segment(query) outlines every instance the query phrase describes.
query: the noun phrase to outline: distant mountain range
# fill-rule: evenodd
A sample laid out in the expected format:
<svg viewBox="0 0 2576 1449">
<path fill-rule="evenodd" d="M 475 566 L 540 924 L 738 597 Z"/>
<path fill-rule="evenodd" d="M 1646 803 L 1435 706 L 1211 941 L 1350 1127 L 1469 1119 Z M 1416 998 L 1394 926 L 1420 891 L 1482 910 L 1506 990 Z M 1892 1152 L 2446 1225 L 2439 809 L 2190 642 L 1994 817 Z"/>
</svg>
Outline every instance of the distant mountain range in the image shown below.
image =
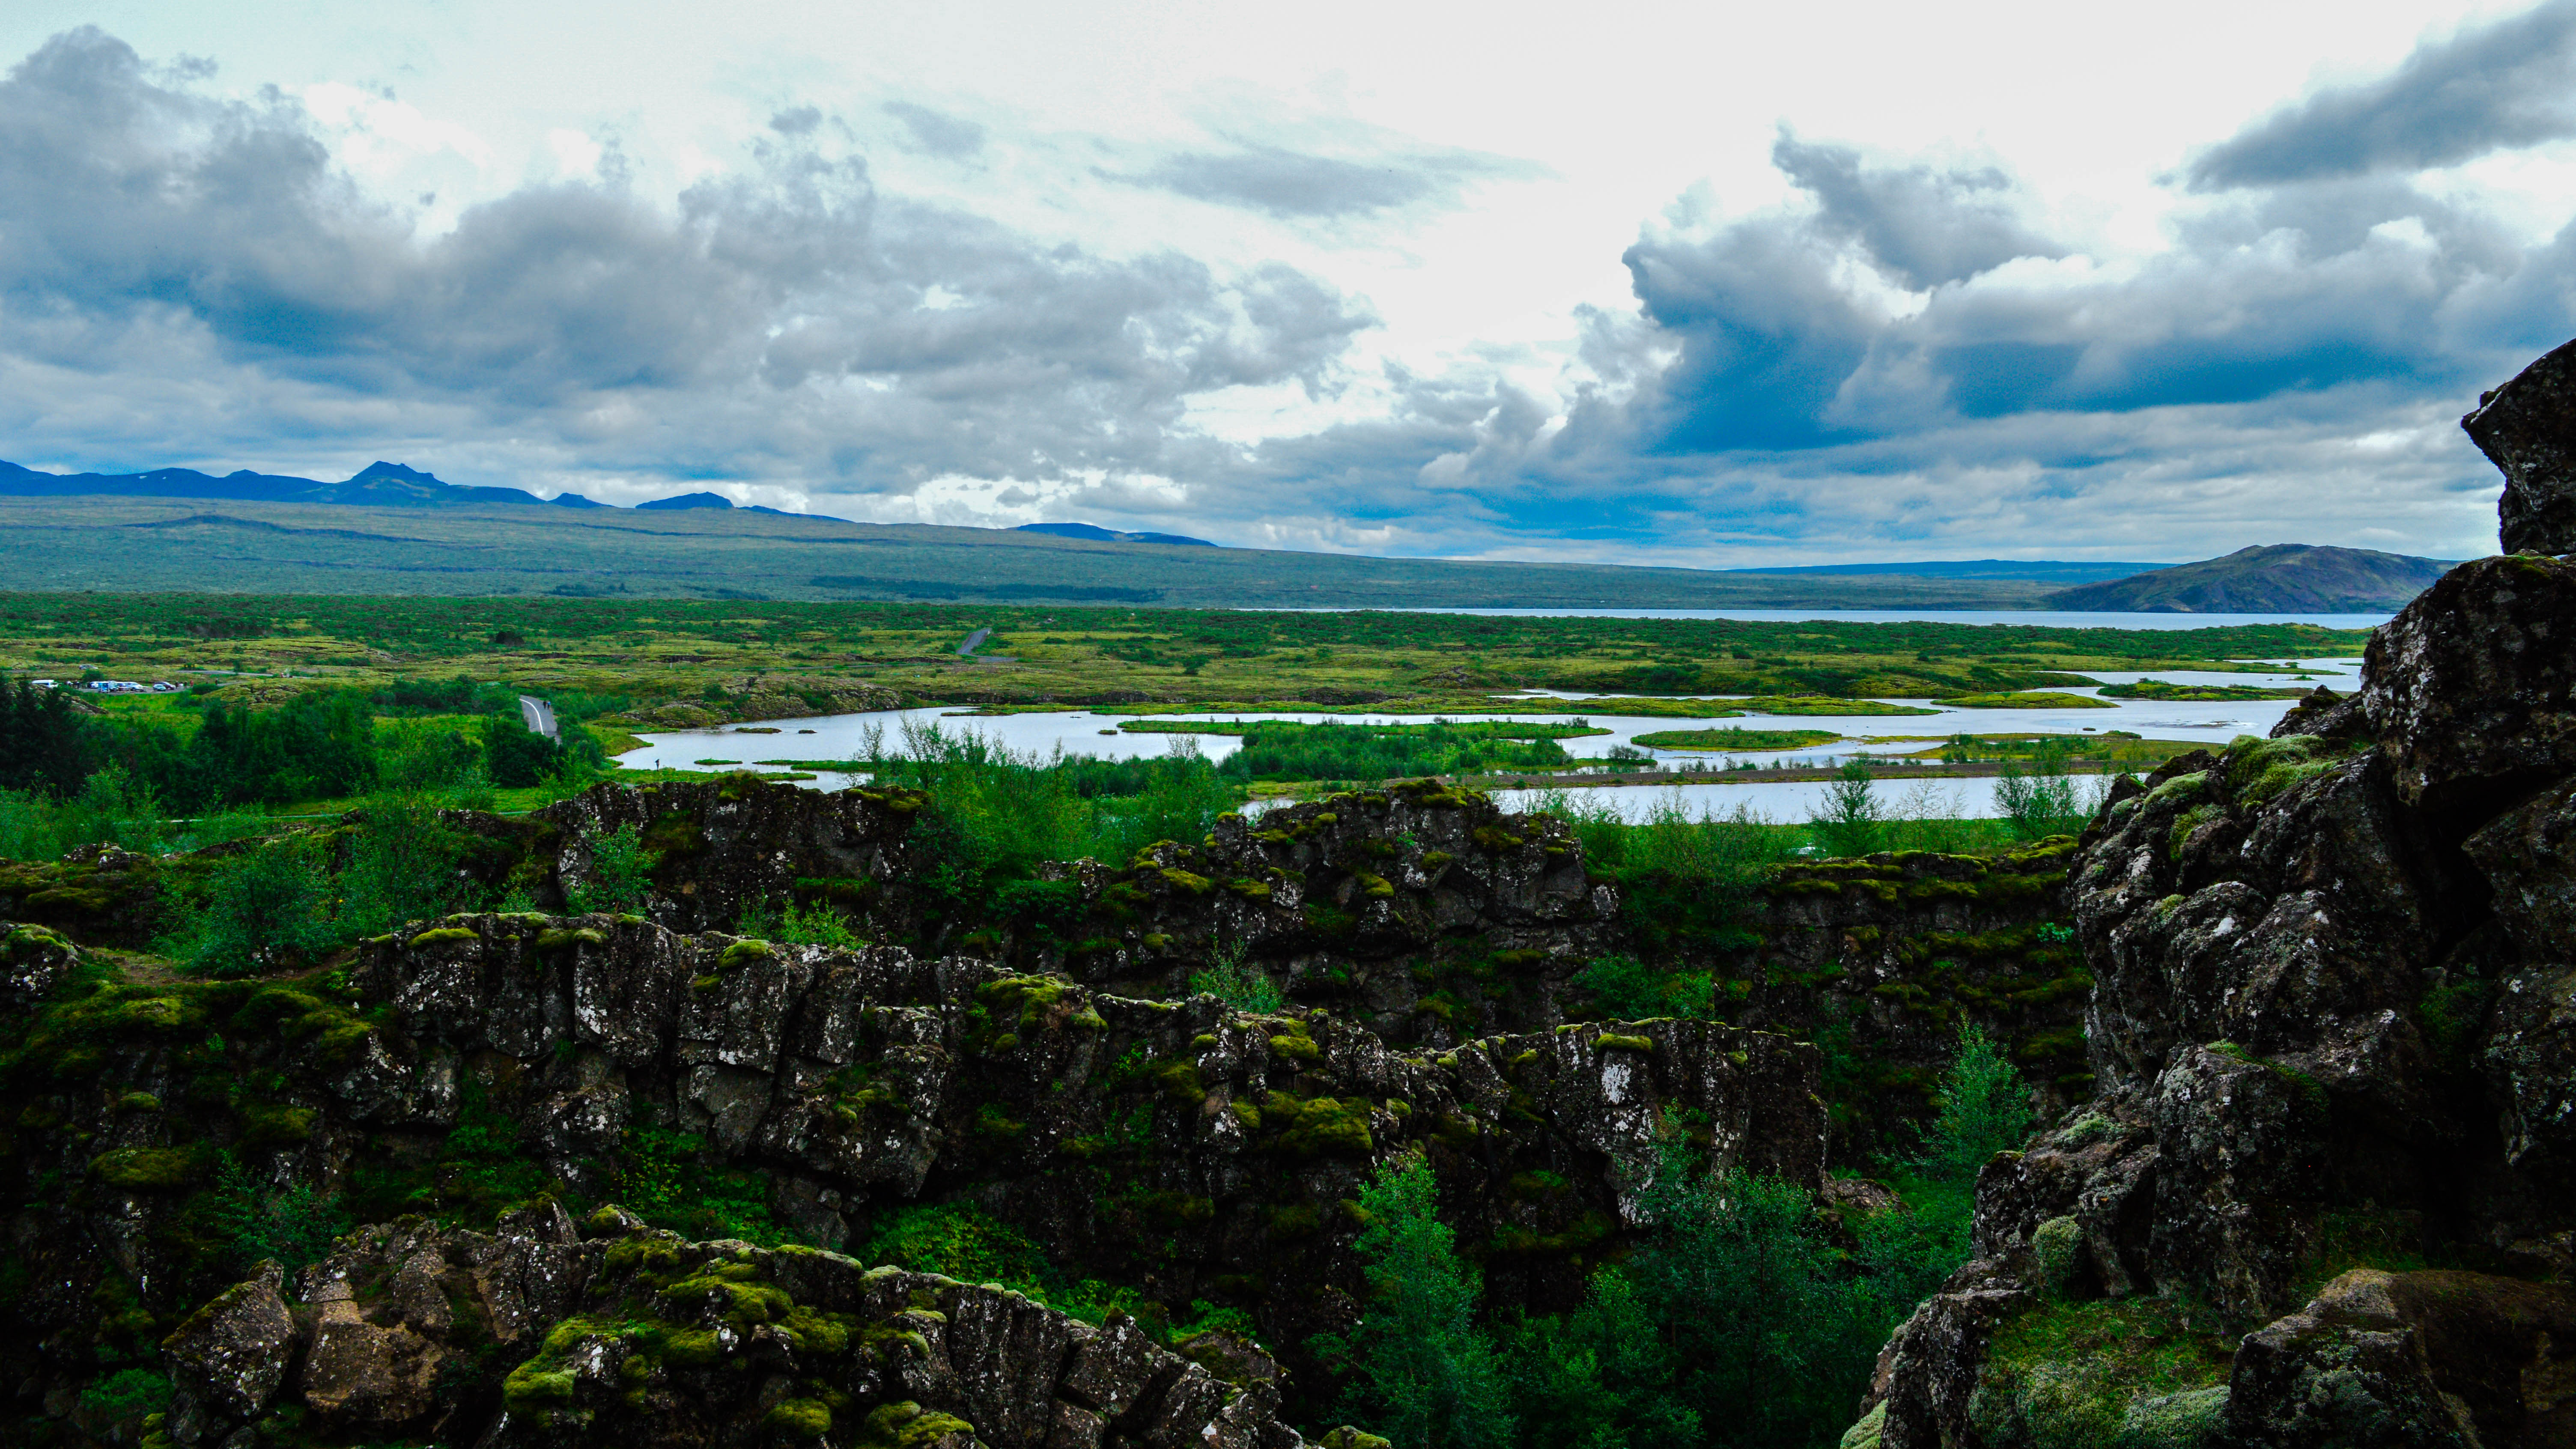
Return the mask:
<svg viewBox="0 0 2576 1449">
<path fill-rule="evenodd" d="M 1101 542 L 1121 542 L 1204 547 L 1220 547 L 1210 541 L 1181 535 L 1152 532 L 1118 532 L 1083 522 L 1021 524 L 1016 531 Z"/>
<path fill-rule="evenodd" d="M 2454 566 L 2456 562 L 2329 546 L 2273 545 L 2249 547 L 2216 559 L 2180 565 L 2058 591 L 2047 598 L 2046 607 L 2070 611 L 2211 613 L 2372 613 L 2398 610 Z"/>
<path fill-rule="evenodd" d="M 2076 584 L 2117 579 L 2169 567 L 2164 563 L 1986 559 L 1961 561 L 1924 561 L 1742 568 L 1725 571 L 1743 574 L 1837 576 L 1904 576 L 1925 578 L 2019 580 Z"/>
<path fill-rule="evenodd" d="M 0 461 L 0 497 L 24 518 L 14 540 L 21 587 L 204 587 L 207 565 L 231 588 L 260 592 L 317 587 L 398 593 L 658 591 L 728 597 L 1050 600 L 1205 607 L 1570 607 L 2051 609 L 2088 612 L 2371 613 L 2398 609 L 2452 565 L 2444 561 L 2325 546 L 2273 545 L 2190 564 L 1991 559 L 1730 569 L 1396 559 L 1222 548 L 1205 539 L 1065 522 L 996 529 L 874 525 L 735 503 L 716 492 L 694 492 L 619 509 L 570 492 L 548 500 L 516 488 L 454 485 L 406 465 L 379 461 L 340 483 L 242 470 L 221 477 L 179 467 L 133 474 L 49 474 Z M 503 529 L 492 514 L 432 524 L 451 509 L 500 508 L 523 524 Z M 370 509 L 346 525 L 313 505 Z M 864 571 L 842 545 L 877 544 Z M 212 511 L 179 500 L 222 502 Z"/>
<path fill-rule="evenodd" d="M 220 477 L 181 467 L 134 474 L 51 474 L 0 460 L 0 496 L 33 497 L 101 496 L 208 499 L 241 502 L 407 507 L 552 506 L 579 509 L 612 507 L 568 491 L 549 500 L 516 488 L 449 484 L 430 473 L 380 459 L 341 483 L 240 470 Z M 1160 533 L 1122 533 L 1082 523 L 1026 525 L 1028 531 L 1089 540 L 1217 547 L 1206 540 Z M 702 491 L 647 501 L 633 506 L 640 511 L 724 510 L 787 517 L 829 517 L 794 513 L 759 505 L 739 505 L 720 494 Z"/>
<path fill-rule="evenodd" d="M 39 497 L 106 496 L 212 499 L 246 502 L 331 504 L 388 507 L 504 506 L 530 505 L 590 509 L 607 506 L 580 495 L 567 493 L 550 500 L 516 488 L 451 485 L 431 474 L 380 460 L 340 483 L 240 470 L 219 477 L 180 467 L 135 474 L 51 474 L 0 461 L 0 496 Z"/>
</svg>

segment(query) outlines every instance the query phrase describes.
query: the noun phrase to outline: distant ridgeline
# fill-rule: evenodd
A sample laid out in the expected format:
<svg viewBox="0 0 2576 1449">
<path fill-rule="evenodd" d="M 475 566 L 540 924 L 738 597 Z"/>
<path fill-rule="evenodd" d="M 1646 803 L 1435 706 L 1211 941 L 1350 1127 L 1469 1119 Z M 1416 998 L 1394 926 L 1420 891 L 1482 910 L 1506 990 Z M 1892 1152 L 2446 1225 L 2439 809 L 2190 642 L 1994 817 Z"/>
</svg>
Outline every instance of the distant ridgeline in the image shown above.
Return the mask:
<svg viewBox="0 0 2576 1449">
<path fill-rule="evenodd" d="M 240 502 L 406 507 L 552 506 L 586 510 L 613 507 L 569 491 L 548 499 L 517 488 L 450 484 L 430 473 L 380 459 L 341 483 L 239 470 L 220 477 L 181 467 L 130 474 L 51 474 L 0 460 L 0 496 L 31 497 L 105 496 L 210 499 Z M 1210 541 L 1172 534 L 1114 531 L 1083 523 L 1025 524 L 1024 531 L 1097 541 L 1218 547 Z M 651 500 L 633 506 L 640 511 L 732 510 L 782 517 L 829 517 L 736 503 L 720 494 L 704 491 Z"/>
<path fill-rule="evenodd" d="M 548 500 L 516 488 L 451 485 L 429 473 L 379 460 L 343 482 L 332 483 L 306 478 L 241 470 L 219 477 L 180 467 L 133 474 L 51 474 L 0 461 L 0 495 L 28 497 L 109 496 L 218 499 L 227 501 L 406 507 L 537 505 L 592 509 L 608 506 L 572 492 Z M 649 507 L 732 507 L 731 503 L 710 493 L 686 496 L 708 502 L 662 500 Z"/>
<path fill-rule="evenodd" d="M 242 470 L 219 477 L 189 469 L 59 475 L 0 461 L 0 504 L 14 543 L 14 589 L 200 590 L 219 560 L 221 587 L 237 592 L 596 596 L 604 593 L 737 599 L 924 600 L 1210 608 L 1907 609 L 2276 614 L 2395 612 L 2451 567 L 2451 562 L 2328 546 L 2266 545 L 2195 563 L 1981 559 L 1708 569 L 1671 566 L 1407 558 L 1225 547 L 1197 537 L 1058 521 L 1002 528 L 870 523 L 740 504 L 706 490 L 620 508 L 570 492 L 548 499 L 514 487 L 452 485 L 427 472 L 381 460 L 340 483 Z M 363 527 L 314 519 L 315 504 L 368 509 Z"/>
</svg>

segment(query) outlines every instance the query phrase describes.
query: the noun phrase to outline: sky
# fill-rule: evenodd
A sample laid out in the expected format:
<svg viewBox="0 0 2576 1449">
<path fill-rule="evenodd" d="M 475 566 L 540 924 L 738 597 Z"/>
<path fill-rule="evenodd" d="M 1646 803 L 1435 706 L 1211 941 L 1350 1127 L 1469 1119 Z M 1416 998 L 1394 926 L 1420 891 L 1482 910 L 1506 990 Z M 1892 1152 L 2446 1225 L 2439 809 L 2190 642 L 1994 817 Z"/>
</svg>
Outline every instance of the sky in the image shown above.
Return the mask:
<svg viewBox="0 0 2576 1449">
<path fill-rule="evenodd" d="M 0 458 L 61 472 L 186 466 L 344 477 L 380 457 L 447 478 L 627 503 L 691 490 L 863 520 L 1000 526 L 1069 519 L 1275 549 L 1718 566 L 1951 558 L 2196 559 L 2259 543 L 2328 543 L 2455 558 L 2494 551 L 2497 477 L 2455 426 L 2479 394 L 2576 333 L 2576 6 L 2166 4 L 1442 6 L 1325 0 L 1289 8 L 1185 3 L 707 4 L 374 0 L 368 5 L 13 1 L 0 39 Z"/>
</svg>

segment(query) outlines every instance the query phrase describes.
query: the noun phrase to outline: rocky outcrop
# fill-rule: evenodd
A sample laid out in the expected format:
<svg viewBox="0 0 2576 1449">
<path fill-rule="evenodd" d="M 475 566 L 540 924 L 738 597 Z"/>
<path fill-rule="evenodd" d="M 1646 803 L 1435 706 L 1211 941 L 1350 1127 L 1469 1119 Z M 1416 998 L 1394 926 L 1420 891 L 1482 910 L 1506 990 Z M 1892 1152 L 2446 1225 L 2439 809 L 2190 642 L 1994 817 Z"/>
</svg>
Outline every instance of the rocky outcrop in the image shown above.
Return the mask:
<svg viewBox="0 0 2576 1449">
<path fill-rule="evenodd" d="M 660 1124 L 705 1134 L 724 1156 L 778 1174 L 777 1196 L 809 1240 L 836 1247 L 881 1207 L 967 1187 L 1065 1263 L 1114 1265 L 1158 1243 L 1156 1284 L 1173 1301 L 1230 1296 L 1225 1283 L 1261 1285 L 1263 1327 L 1290 1342 L 1326 1324 L 1358 1282 L 1347 1244 L 1357 1227 L 1335 1209 L 1386 1151 L 1421 1142 L 1459 1183 L 1461 1236 L 1536 1257 L 1528 1269 L 1498 1268 L 1497 1282 L 1564 1277 L 1564 1257 L 1633 1223 L 1631 1184 L 1651 1176 L 1667 1113 L 1680 1114 L 1719 1160 L 1813 1184 L 1823 1175 L 1824 1139 L 1813 1049 L 1770 1034 L 1693 1021 L 1600 1024 L 1477 1040 L 1446 1052 L 1399 1053 L 1357 1024 L 1318 1008 L 1248 1018 L 1203 995 L 1175 1003 L 1119 997 L 961 957 L 926 960 L 894 947 L 841 953 L 715 936 L 681 937 L 639 921 L 481 917 L 380 944 L 350 972 L 354 987 L 391 1009 L 387 1029 L 336 1088 L 351 1120 L 403 1131 L 443 1131 L 459 1120 L 459 1084 L 495 1054 L 518 1065 L 486 1068 L 546 1170 L 586 1192 L 632 1128 Z M 1533 1170 L 1557 1174 L 1567 1187 L 1518 1201 L 1505 1185 Z M 1097 1192 L 1064 1193 L 1066 1178 L 1098 1179 Z"/>
<path fill-rule="evenodd" d="M 1667 1139 L 1689 1137 L 1714 1161 L 1819 1185 L 1827 1147 L 1815 1049 L 1772 1034 L 1693 1020 L 1603 1023 L 1481 1038 L 1447 1050 L 1398 1051 L 1336 1012 L 1302 1007 L 1250 1017 L 1205 996 L 1170 1002 L 1127 998 L 965 957 L 922 958 L 894 946 L 847 952 L 669 931 L 638 917 L 464 915 L 372 942 L 346 971 L 274 983 L 126 983 L 83 969 L 69 946 L 53 998 L 0 1061 L 17 1112 L 8 1127 L 7 1225 L 29 1275 L 0 1346 L 28 1374 L 85 1377 L 109 1341 L 102 1303 L 133 1302 L 141 1324 L 185 1309 L 220 1263 L 204 1225 L 226 1213 L 309 1212 L 333 1198 L 363 1210 L 426 1208 L 467 1223 L 501 1214 L 498 1245 L 465 1243 L 387 1290 L 435 1317 L 434 1287 L 469 1269 L 495 1342 L 551 1332 L 580 1276 L 549 1232 L 507 1226 L 530 1193 L 663 1211 L 719 1178 L 765 1233 L 826 1248 L 861 1247 L 893 1211 L 923 1203 L 966 1205 L 1026 1236 L 1062 1276 L 1132 1283 L 1141 1303 L 1229 1305 L 1281 1346 L 1351 1324 L 1364 1294 L 1349 1203 L 1389 1154 L 1426 1152 L 1448 1189 L 1443 1215 L 1484 1260 L 1492 1297 L 1553 1310 L 1579 1298 L 1585 1267 L 1627 1235 Z M 282 1391 L 226 1344 L 272 1342 L 219 1313 L 184 1348 L 209 1364 L 191 1402 L 241 1405 L 291 1390 L 312 1410 L 368 1423 L 414 1423 L 450 1370 L 450 1342 L 382 1315 L 372 1292 L 305 1284 L 296 1307 L 298 1376 Z"/>
<path fill-rule="evenodd" d="M 896 691 L 869 683 L 806 681 L 784 687 L 756 676 L 742 680 L 739 692 L 726 693 L 719 699 L 668 702 L 602 718 L 596 723 L 640 730 L 702 729 L 738 720 L 768 720 L 883 711 L 901 708 L 905 702 Z"/>
<path fill-rule="evenodd" d="M 2557 554 L 2576 551 L 2576 342 L 2546 354 L 2500 388 L 2482 394 L 2478 408 L 2462 419 L 2462 428 L 2504 475 L 2507 483 L 2499 505 L 2502 547 L 2513 554 Z"/>
<path fill-rule="evenodd" d="M 865 1265 L 835 1253 L 682 1239 L 610 1206 L 577 1227 L 548 1199 L 480 1234 L 413 1219 L 361 1229 L 303 1273 L 291 1314 L 275 1266 L 221 1295 L 169 1341 L 180 1384 L 166 1426 L 179 1446 L 258 1442 L 289 1428 L 316 1442 L 438 1442 L 498 1449 L 572 1443 L 656 1446 L 815 1441 L 997 1449 L 1293 1449 L 1305 1441 L 1279 1418 L 1276 1365 L 1239 1340 L 1230 1347 L 1238 1383 L 1154 1343 L 1123 1314 L 1088 1324 L 1004 1289 Z"/>
<path fill-rule="evenodd" d="M 544 904 L 577 903 L 602 884 L 597 851 L 603 838 L 631 830 L 651 861 L 651 893 L 642 910 L 658 923 L 682 931 L 731 928 L 749 905 L 779 906 L 808 896 L 865 913 L 890 882 L 917 875 L 911 825 L 929 799 L 915 790 L 862 788 L 823 795 L 738 774 L 703 783 L 597 787 L 537 811 L 538 832 L 524 839 L 527 871 L 521 879 Z"/>
<path fill-rule="evenodd" d="M 2084 1052 L 2084 1013 L 2093 978 L 2064 918 L 2061 890 L 2076 842 L 2060 838 L 1982 858 L 1910 852 L 1782 867 L 1765 878 L 1741 921 L 1744 945 L 1701 958 L 1718 971 L 1728 1020 L 1832 1046 L 1835 1161 L 1855 1167 L 1912 1147 L 1915 1124 L 1929 1116 L 1962 1027 L 1974 1025 L 2011 1047 L 2040 1107 L 2051 1114 L 2090 1095 L 2094 1079 Z M 1652 903 L 1631 903 L 1632 917 Z"/>
<path fill-rule="evenodd" d="M 2576 1094 L 2569 927 L 2576 924 L 2576 569 L 2554 559 L 2504 556 L 2458 567 L 2374 636 L 2356 696 L 2304 699 L 2271 737 L 2175 758 L 2142 783 L 2118 788 L 2085 837 L 2065 894 L 2094 981 L 2087 1030 L 2098 1095 L 1980 1177 L 1972 1261 L 1893 1338 L 1867 1407 L 1886 1446 L 2055 1444 L 2082 1422 L 2127 1441 L 2232 1446 L 2559 1445 L 2576 1431 L 2576 1377 L 2559 1350 L 2576 1264 L 2569 1121 Z M 2563 349 L 2490 400 L 2469 426 L 2508 472 L 2509 545 L 2561 549 L 2537 489 L 2560 482 L 2543 444 L 2576 421 L 2570 398 L 2545 428 L 2531 413 L 2576 354 Z"/>
<path fill-rule="evenodd" d="M 718 783 L 637 790 L 605 786 L 543 811 L 541 824 L 479 821 L 489 839 L 512 832 L 543 902 L 575 894 L 594 873 L 588 842 L 629 826 L 658 854 L 646 916 L 677 931 L 733 928 L 747 902 L 841 909 L 868 939 L 909 942 L 922 954 L 965 953 L 1131 997 L 1177 1000 L 1220 953 L 1262 970 L 1292 999 L 1354 1020 L 1390 1044 L 1443 1048 L 1484 1036 L 1545 1030 L 1604 1013 L 1578 982 L 1588 964 L 1610 954 L 1650 958 L 1661 971 L 1709 976 L 1717 1011 L 1733 1023 L 1842 1043 L 1835 1152 L 1848 1164 L 1900 1143 L 1929 1100 L 1963 1021 L 2012 1042 L 2052 1109 L 2088 1091 L 2081 1018 L 2088 977 L 2057 903 L 2071 840 L 1983 858 L 1917 853 L 1781 867 L 1712 900 L 1708 882 L 1641 878 L 1631 890 L 1595 875 L 1563 821 L 1498 811 L 1489 797 L 1426 780 L 1274 809 L 1253 818 L 1223 815 L 1200 843 L 1158 842 L 1129 861 L 1048 863 L 1037 880 L 985 885 L 964 901 L 920 888 L 938 845 L 920 834 L 927 796 L 892 788 L 825 795 L 738 776 Z"/>
</svg>

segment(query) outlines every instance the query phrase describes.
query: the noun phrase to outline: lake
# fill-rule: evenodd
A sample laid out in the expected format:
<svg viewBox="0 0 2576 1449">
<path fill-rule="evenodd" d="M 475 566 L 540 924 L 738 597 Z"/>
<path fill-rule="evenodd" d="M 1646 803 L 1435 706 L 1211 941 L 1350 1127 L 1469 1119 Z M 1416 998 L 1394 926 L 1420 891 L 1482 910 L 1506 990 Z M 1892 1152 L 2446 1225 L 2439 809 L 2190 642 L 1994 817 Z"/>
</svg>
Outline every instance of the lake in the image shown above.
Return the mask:
<svg viewBox="0 0 2576 1449">
<path fill-rule="evenodd" d="M 2131 630 L 2185 630 L 2252 625 L 2307 624 L 2334 630 L 2369 630 L 2389 621 L 2391 613 L 2311 614 L 2195 614 L 1998 610 L 1681 609 L 1467 608 L 1392 609 L 1383 611 L 1506 617 L 1573 617 L 1726 620 L 1758 622 L 1796 622 L 1819 621 L 1866 623 L 1930 622 L 1956 624 Z M 1287 610 L 1287 612 L 1348 612 L 1344 610 Z"/>
<path fill-rule="evenodd" d="M 1634 746 L 1637 734 L 1703 728 L 1815 729 L 1843 736 L 1833 743 L 1802 750 L 1750 752 L 1733 757 L 1773 764 L 1831 765 L 1853 757 L 1907 754 L 1954 734 L 2133 732 L 2144 736 L 2221 745 L 2242 734 L 2266 735 L 2292 705 L 2286 700 L 2211 703 L 2120 700 L 2113 709 L 1964 709 L 1900 700 L 1938 713 L 1908 716 L 1754 716 L 1718 721 L 1603 715 L 1585 717 L 1607 734 L 1560 741 L 1577 758 L 1602 758 L 1613 745 L 1628 744 L 1674 764 L 1715 768 L 1727 763 L 1727 755 Z M 975 732 L 1017 753 L 1129 758 L 1164 754 L 1186 737 L 1210 760 L 1222 760 L 1241 746 L 1235 736 L 1126 733 L 1118 725 L 1129 716 L 1081 710 L 974 717 L 954 707 L 924 707 L 641 735 L 646 744 L 617 758 L 619 765 L 691 768 L 713 759 L 767 772 L 796 768 L 762 761 L 836 761 L 864 757 L 871 730 L 895 744 L 906 725 Z M 1801 819 L 1825 787 L 1820 781 L 1585 789 L 1632 815 L 1649 807 L 1649 798 L 1677 788 L 1692 810 L 1731 811 L 1739 800 L 1774 818 Z M 2151 675 L 2174 683 L 2352 687 L 2355 660 L 2297 661 L 2298 671 L 2254 674 L 2164 671 Z M 1427 715 L 1231 712 L 1202 718 L 1312 722 L 1425 723 Z M 1992 815 L 1992 779 L 1936 781 L 1937 790 L 1955 792 L 1961 815 Z M 861 777 L 825 770 L 804 785 L 823 790 L 845 789 Z M 1473 718 L 1563 723 L 1565 715 L 1507 713 Z M 2105 684 L 2133 682 L 2147 674 L 2096 673 Z M 1907 782 L 1880 786 L 1891 798 L 1917 786 Z M 2089 685 L 2066 693 L 2094 695 Z"/>
</svg>

